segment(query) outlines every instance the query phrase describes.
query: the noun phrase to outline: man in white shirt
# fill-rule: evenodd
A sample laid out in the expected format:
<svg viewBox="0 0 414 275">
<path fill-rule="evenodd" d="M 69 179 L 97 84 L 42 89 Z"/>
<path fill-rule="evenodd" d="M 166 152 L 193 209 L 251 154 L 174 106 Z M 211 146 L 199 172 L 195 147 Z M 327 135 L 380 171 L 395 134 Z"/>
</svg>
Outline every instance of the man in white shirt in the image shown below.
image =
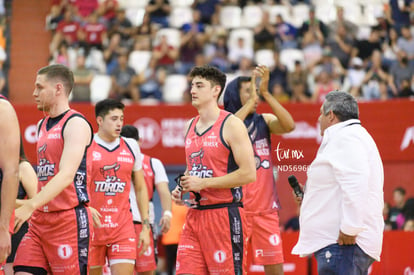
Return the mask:
<svg viewBox="0 0 414 275">
<path fill-rule="evenodd" d="M 322 106 L 319 120 L 321 131 L 322 141 L 316 157 L 308 170 L 305 191 L 300 212 L 300 233 L 298 242 L 291 253 L 303 256 L 314 254 L 318 264 L 318 274 L 367 274 L 368 269 L 374 260 L 379 261 L 382 247 L 383 231 L 384 225 L 382 213 L 384 203 L 383 198 L 383 165 L 376 144 L 368 132 L 360 125 L 357 101 L 350 94 L 339 91 L 333 91 L 328 94 Z"/>
</svg>

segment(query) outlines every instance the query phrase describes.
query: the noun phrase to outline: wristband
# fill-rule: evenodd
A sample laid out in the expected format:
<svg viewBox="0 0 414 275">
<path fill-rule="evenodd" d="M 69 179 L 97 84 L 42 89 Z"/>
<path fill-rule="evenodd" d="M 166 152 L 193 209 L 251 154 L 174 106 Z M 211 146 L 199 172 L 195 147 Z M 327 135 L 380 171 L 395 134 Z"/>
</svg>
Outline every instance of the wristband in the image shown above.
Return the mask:
<svg viewBox="0 0 414 275">
<path fill-rule="evenodd" d="M 142 222 L 142 225 L 147 227 L 149 230 L 150 228 L 149 220 L 148 219 L 144 219 Z"/>
<path fill-rule="evenodd" d="M 169 210 L 165 210 L 163 214 L 163 216 L 167 216 L 171 218 L 173 217 L 171 216 L 173 216 L 171 211 Z"/>
</svg>

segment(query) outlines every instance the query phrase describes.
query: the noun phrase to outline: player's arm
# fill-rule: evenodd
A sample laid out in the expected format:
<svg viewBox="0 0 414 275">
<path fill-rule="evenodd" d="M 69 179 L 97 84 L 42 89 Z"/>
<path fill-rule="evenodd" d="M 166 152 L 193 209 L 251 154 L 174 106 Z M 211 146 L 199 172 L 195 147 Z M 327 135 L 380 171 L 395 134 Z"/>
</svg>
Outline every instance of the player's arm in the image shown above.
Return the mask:
<svg viewBox="0 0 414 275">
<path fill-rule="evenodd" d="M 25 191 L 29 199 L 34 197 L 37 192 L 38 181 L 36 173 L 33 168 L 31 164 L 27 161 L 22 161 L 19 165 L 19 179 L 22 184 Z M 17 208 L 21 206 L 25 200 L 17 199 L 16 198 L 16 202 L 15 207 Z"/>
<path fill-rule="evenodd" d="M 223 135 L 225 140 L 231 149 L 235 161 L 238 166 L 236 170 L 223 176 L 208 178 L 200 178 L 193 176 L 182 176 L 182 185 L 185 191 L 199 191 L 206 188 L 232 188 L 244 185 L 248 183 L 256 181 L 256 173 L 253 149 L 245 126 L 241 120 L 235 116 L 231 115 L 224 124 Z"/>
<path fill-rule="evenodd" d="M 0 262 L 4 261 L 10 252 L 11 247 L 9 229 L 10 220 L 13 211 L 18 188 L 18 174 L 20 139 L 20 135 L 18 119 L 14 109 L 10 103 L 5 100 L 0 100 L 0 113 L 1 117 L 0 124 L 0 133 L 2 133 L 0 140 L 0 167 L 3 174 L 1 193 L 0 227 Z"/>
<path fill-rule="evenodd" d="M 139 249 L 142 247 L 140 254 L 141 255 L 146 251 L 148 247 L 150 242 L 150 238 L 149 234 L 150 230 L 149 217 L 149 204 L 148 193 L 144 177 L 144 174 L 142 169 L 133 172 L 133 177 L 134 188 L 136 196 L 136 201 L 138 208 L 140 212 L 142 224 L 142 230 L 139 237 L 138 244 Z"/>
<path fill-rule="evenodd" d="M 17 226 L 14 230 L 18 230 L 22 223 L 30 217 L 34 210 L 46 204 L 54 198 L 73 182 L 74 177 L 84 155 L 86 147 L 90 144 L 92 132 L 89 125 L 86 120 L 80 117 L 72 117 L 67 123 L 63 133 L 64 141 L 64 148 L 61 157 L 59 167 L 59 172 L 44 186 L 40 192 L 36 194 L 33 198 L 25 201 L 22 207 L 18 208 L 15 213 L 16 215 L 16 219 L 15 223 Z"/>
<path fill-rule="evenodd" d="M 154 169 L 155 175 L 155 184 L 160 200 L 163 211 L 163 215 L 162 216 L 159 224 L 161 228 L 161 232 L 164 233 L 168 232 L 171 222 L 172 214 L 171 210 L 172 206 L 170 190 L 169 189 L 168 178 L 164 167 L 160 160 L 153 158 L 152 163 Z"/>
<path fill-rule="evenodd" d="M 295 126 L 294 120 L 290 114 L 273 96 L 268 90 L 269 80 L 269 70 L 267 66 L 260 65 L 255 68 L 254 75 L 261 78 L 259 92 L 263 99 L 268 103 L 272 110 L 273 114 L 262 114 L 272 134 L 281 134 L 290 132 L 294 130 Z"/>
</svg>

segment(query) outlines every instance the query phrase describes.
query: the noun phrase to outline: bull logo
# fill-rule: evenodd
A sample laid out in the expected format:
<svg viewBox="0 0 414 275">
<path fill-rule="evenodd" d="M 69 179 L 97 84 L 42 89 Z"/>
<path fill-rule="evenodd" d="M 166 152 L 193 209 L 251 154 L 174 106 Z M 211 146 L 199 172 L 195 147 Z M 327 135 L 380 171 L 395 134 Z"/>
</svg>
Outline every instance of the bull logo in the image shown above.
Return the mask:
<svg viewBox="0 0 414 275">
<path fill-rule="evenodd" d="M 47 161 L 45 153 L 46 152 L 47 144 L 45 144 L 40 147 L 39 147 L 38 151 L 38 155 L 39 165 L 43 165 L 47 163 L 48 163 L 48 159 Z"/>
<path fill-rule="evenodd" d="M 200 149 L 200 151 L 190 154 L 190 163 L 192 167 L 198 167 L 202 166 L 202 159 L 204 155 L 204 153 L 203 149 Z"/>
<path fill-rule="evenodd" d="M 102 167 L 104 168 L 100 168 L 100 172 L 103 176 L 106 182 L 114 182 L 119 181 L 119 180 L 116 174 L 120 167 L 120 164 L 115 163 L 111 165 L 106 165 Z"/>
</svg>

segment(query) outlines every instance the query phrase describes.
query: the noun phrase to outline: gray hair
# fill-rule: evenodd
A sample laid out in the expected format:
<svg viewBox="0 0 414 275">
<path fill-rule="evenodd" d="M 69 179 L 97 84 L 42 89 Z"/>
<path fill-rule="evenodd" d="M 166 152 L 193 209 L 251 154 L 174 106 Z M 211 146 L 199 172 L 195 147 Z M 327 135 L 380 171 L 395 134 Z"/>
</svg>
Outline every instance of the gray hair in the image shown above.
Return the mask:
<svg viewBox="0 0 414 275">
<path fill-rule="evenodd" d="M 353 96 L 346 92 L 340 91 L 331 91 L 326 95 L 324 103 L 322 108 L 324 115 L 327 115 L 331 110 L 341 122 L 351 119 L 358 119 L 359 115 L 358 104 L 356 100 Z"/>
</svg>

